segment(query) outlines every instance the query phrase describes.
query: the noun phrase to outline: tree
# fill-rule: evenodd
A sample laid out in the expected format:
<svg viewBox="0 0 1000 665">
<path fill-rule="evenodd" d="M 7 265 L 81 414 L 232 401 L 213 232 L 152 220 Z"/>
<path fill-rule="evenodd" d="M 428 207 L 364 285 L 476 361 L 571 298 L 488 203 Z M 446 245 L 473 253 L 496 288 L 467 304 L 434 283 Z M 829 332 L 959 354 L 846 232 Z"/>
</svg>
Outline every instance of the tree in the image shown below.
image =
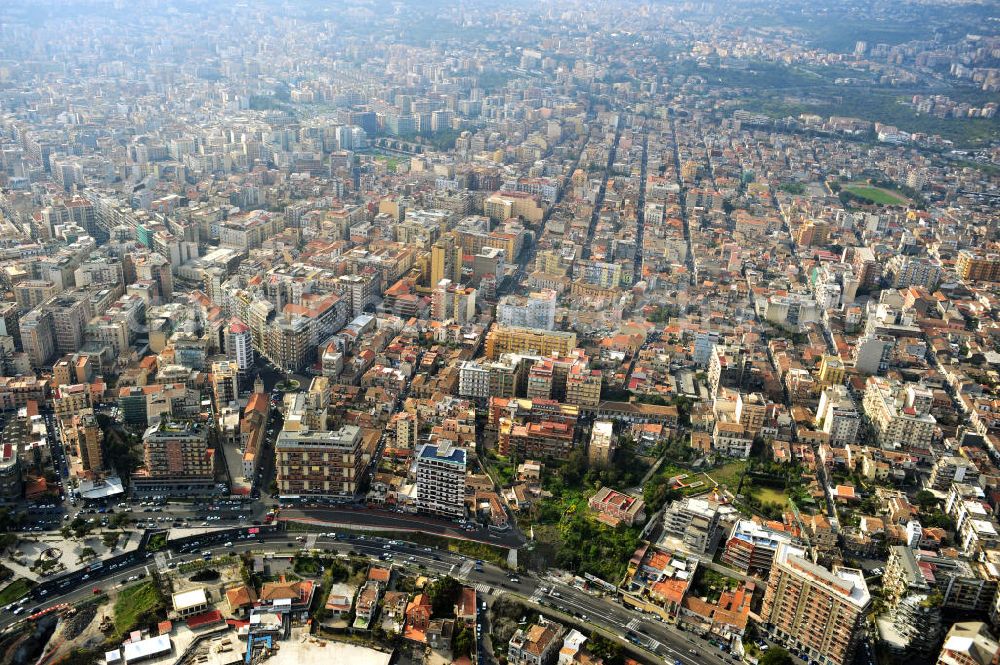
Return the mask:
<svg viewBox="0 0 1000 665">
<path fill-rule="evenodd" d="M 115 532 L 105 532 L 102 537 L 102 541 L 105 547 L 114 548 L 117 543 L 119 539 L 119 534 Z"/>
<path fill-rule="evenodd" d="M 605 665 L 621 665 L 624 660 L 624 654 L 622 646 L 618 643 L 605 637 L 595 631 L 591 633 L 587 646 L 592 654 L 602 659 Z"/>
<path fill-rule="evenodd" d="M 474 635 L 467 625 L 462 627 L 454 638 L 452 648 L 454 659 L 463 656 L 471 657 L 475 641 Z"/>
<path fill-rule="evenodd" d="M 788 651 L 780 647 L 773 646 L 761 657 L 759 665 L 794 665 L 794 661 Z"/>
<path fill-rule="evenodd" d="M 90 547 L 86 547 L 81 550 L 78 559 L 82 562 L 96 557 L 97 555 L 96 551 Z"/>
<path fill-rule="evenodd" d="M 938 500 L 936 496 L 931 492 L 927 490 L 921 490 L 915 495 L 915 500 L 919 508 L 923 511 L 931 510 L 936 507 Z"/>
<path fill-rule="evenodd" d="M 447 616 L 453 613 L 455 600 L 461 591 L 462 586 L 460 582 L 449 576 L 445 576 L 431 584 L 428 589 L 428 596 L 431 602 L 432 608 L 432 614 L 436 616 Z"/>
</svg>

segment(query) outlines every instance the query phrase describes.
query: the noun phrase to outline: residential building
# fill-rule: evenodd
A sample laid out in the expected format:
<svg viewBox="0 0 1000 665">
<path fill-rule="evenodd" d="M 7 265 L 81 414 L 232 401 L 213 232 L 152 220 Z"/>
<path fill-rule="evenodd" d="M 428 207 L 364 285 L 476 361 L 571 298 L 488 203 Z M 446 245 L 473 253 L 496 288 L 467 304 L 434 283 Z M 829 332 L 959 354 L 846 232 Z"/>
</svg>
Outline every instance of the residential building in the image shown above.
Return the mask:
<svg viewBox="0 0 1000 665">
<path fill-rule="evenodd" d="M 860 422 L 860 418 L 853 399 L 845 386 L 837 384 L 825 388 L 821 394 L 820 400 L 815 419 L 815 424 L 823 431 L 830 435 L 829 443 L 833 446 L 843 446 L 856 443 Z"/>
<path fill-rule="evenodd" d="M 416 461 L 416 508 L 420 512 L 454 518 L 464 516 L 467 459 L 466 450 L 453 446 L 446 442 L 439 444 L 425 444 L 420 448 Z"/>
<path fill-rule="evenodd" d="M 968 281 L 1000 281 L 1000 254 L 984 253 L 969 249 L 959 251 L 955 266 L 955 271 L 961 279 Z"/>
<path fill-rule="evenodd" d="M 613 423 L 609 421 L 595 421 L 592 427 L 590 443 L 588 449 L 588 459 L 591 467 L 606 467 L 610 465 L 613 459 L 616 448 L 616 441 L 613 430 Z"/>
<path fill-rule="evenodd" d="M 577 338 L 575 333 L 569 332 L 539 330 L 520 327 L 495 325 L 487 335 L 486 346 L 486 354 L 489 359 L 496 360 L 506 353 L 546 356 L 556 355 L 560 357 L 568 356 L 577 347 Z"/>
<path fill-rule="evenodd" d="M 720 506 L 717 502 L 702 498 L 686 497 L 673 502 L 663 513 L 663 528 L 665 535 L 677 538 L 691 552 L 699 554 L 713 553 L 720 539 Z"/>
<path fill-rule="evenodd" d="M 928 392 L 917 386 L 904 384 L 874 376 L 868 378 L 863 403 L 865 413 L 872 425 L 878 442 L 885 448 L 900 447 L 929 447 L 935 434 L 936 420 L 929 412 L 931 401 L 928 396 Z"/>
<path fill-rule="evenodd" d="M 290 430 L 286 427 L 278 435 L 275 442 L 275 449 L 278 492 L 280 496 L 317 496 L 341 499 L 353 499 L 364 468 L 361 429 L 354 425 L 343 425 L 339 430 L 327 431 L 316 431 L 305 429 Z"/>
<path fill-rule="evenodd" d="M 555 318 L 557 295 L 555 291 L 550 289 L 543 289 L 539 291 L 530 293 L 526 296 L 516 295 L 504 296 L 497 305 L 497 322 L 503 326 L 553 330 L 555 326 Z"/>
<path fill-rule="evenodd" d="M 508 647 L 507 662 L 511 665 L 554 665 L 558 658 L 559 650 L 562 645 L 563 626 L 557 623 L 540 618 L 540 622 L 525 628 L 518 628 L 510 639 Z"/>
<path fill-rule="evenodd" d="M 864 635 L 866 618 L 871 608 L 871 597 L 862 571 L 848 568 L 836 567 L 831 571 L 807 559 L 803 550 L 783 542 L 777 549 L 768 582 L 761 613 L 767 631 L 774 639 L 788 647 L 804 652 L 808 658 L 824 665 L 845 665 L 852 662 L 858 645 Z"/>
<path fill-rule="evenodd" d="M 937 665 L 995 665 L 1000 659 L 1000 643 L 990 632 L 985 624 L 980 622 L 960 622 L 952 625 L 946 637 L 937 661 Z"/>
<path fill-rule="evenodd" d="M 724 563 L 744 572 L 751 572 L 758 575 L 766 580 L 770 572 L 777 549 L 783 543 L 794 543 L 794 538 L 789 533 L 770 528 L 753 520 L 740 519 L 734 524 L 727 541 L 722 559 Z"/>
<path fill-rule="evenodd" d="M 143 435 L 144 467 L 132 476 L 133 487 L 147 492 L 185 494 L 195 494 L 204 493 L 214 488 L 215 450 L 208 445 L 208 425 L 192 420 L 168 418 L 161 419 L 159 423 L 148 428 Z"/>
</svg>

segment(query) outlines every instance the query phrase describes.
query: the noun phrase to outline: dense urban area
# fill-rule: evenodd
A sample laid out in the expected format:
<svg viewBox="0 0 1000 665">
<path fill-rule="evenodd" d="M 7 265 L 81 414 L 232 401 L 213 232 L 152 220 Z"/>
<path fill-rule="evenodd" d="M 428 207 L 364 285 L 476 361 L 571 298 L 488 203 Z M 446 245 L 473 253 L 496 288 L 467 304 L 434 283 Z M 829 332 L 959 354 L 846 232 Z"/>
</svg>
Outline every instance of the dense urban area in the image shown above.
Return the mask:
<svg viewBox="0 0 1000 665">
<path fill-rule="evenodd" d="M 35 0 L 0 3 L 0 662 L 18 665 L 424 665 L 996 665 L 1000 657 L 1000 16 L 995 3 L 957 0 L 506 1 L 376 0 Z"/>
</svg>

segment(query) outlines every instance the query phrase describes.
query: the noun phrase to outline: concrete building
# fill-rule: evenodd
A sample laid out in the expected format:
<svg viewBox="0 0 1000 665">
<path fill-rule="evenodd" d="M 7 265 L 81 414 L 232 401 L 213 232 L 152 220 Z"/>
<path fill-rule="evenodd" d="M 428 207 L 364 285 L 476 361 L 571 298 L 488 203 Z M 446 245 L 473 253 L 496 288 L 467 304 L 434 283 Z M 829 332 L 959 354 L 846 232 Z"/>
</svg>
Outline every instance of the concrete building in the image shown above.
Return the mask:
<svg viewBox="0 0 1000 665">
<path fill-rule="evenodd" d="M 446 442 L 439 444 L 424 444 L 419 450 L 416 461 L 416 507 L 419 512 L 453 518 L 464 517 L 467 458 L 466 451 Z"/>
<path fill-rule="evenodd" d="M 816 425 L 823 431 L 830 435 L 830 444 L 836 446 L 842 446 L 855 443 L 860 424 L 860 417 L 848 390 L 842 385 L 834 385 L 824 389 L 821 395 L 815 421 Z"/>
<path fill-rule="evenodd" d="M 995 665 L 1000 659 L 1000 644 L 987 628 L 986 624 L 979 622 L 962 622 L 953 624 L 946 637 L 937 661 L 937 665 Z"/>
<path fill-rule="evenodd" d="M 929 412 L 931 401 L 929 391 L 914 385 L 907 385 L 877 377 L 868 377 L 863 403 L 865 413 L 873 427 L 878 442 L 884 447 L 929 447 L 933 439 L 936 427 L 936 420 Z"/>
<path fill-rule="evenodd" d="M 530 293 L 526 296 L 516 295 L 504 296 L 497 305 L 497 321 L 500 325 L 547 330 L 553 330 L 555 323 L 555 316 L 557 295 L 555 291 L 550 289 L 543 289 L 539 291 Z"/>
<path fill-rule="evenodd" d="M 769 575 L 777 548 L 784 543 L 793 543 L 794 539 L 790 534 L 770 528 L 751 520 L 741 519 L 734 524 L 726 543 L 722 562 L 744 572 L 753 572 L 765 580 Z"/>
<path fill-rule="evenodd" d="M 159 423 L 148 428 L 143 436 L 144 458 L 144 467 L 132 475 L 133 488 L 147 492 L 183 494 L 203 494 L 214 488 L 215 450 L 208 446 L 208 425 L 190 420 L 182 420 L 165 417 Z"/>
<path fill-rule="evenodd" d="M 672 503 L 663 513 L 663 529 L 665 534 L 678 538 L 691 552 L 701 554 L 714 552 L 720 537 L 720 504 L 707 499 L 686 497 Z"/>
<path fill-rule="evenodd" d="M 590 443 L 588 449 L 588 456 L 589 464 L 594 467 L 605 467 L 610 465 L 613 459 L 616 448 L 616 442 L 613 431 L 613 423 L 609 421 L 596 421 L 592 427 Z"/>
<path fill-rule="evenodd" d="M 871 606 L 871 597 L 862 572 L 854 569 L 836 567 L 831 571 L 809 561 L 802 549 L 783 543 L 777 549 L 768 582 L 761 613 L 767 631 L 774 639 L 788 647 L 804 652 L 807 658 L 825 665 L 845 665 L 852 662 L 858 645 L 864 634 L 865 620 Z"/>
<path fill-rule="evenodd" d="M 313 431 L 306 429 L 291 430 L 287 427 L 279 432 L 275 444 L 278 492 L 282 497 L 301 496 L 325 497 L 349 500 L 355 496 L 364 468 L 361 429 L 354 425 L 345 425 L 334 431 Z"/>
<path fill-rule="evenodd" d="M 494 326 L 487 335 L 486 346 L 486 354 L 489 359 L 496 360 L 503 354 L 508 353 L 543 356 L 549 356 L 556 355 L 560 357 L 568 356 L 577 345 L 577 338 L 575 332 L 547 331 L 518 327 Z"/>
</svg>

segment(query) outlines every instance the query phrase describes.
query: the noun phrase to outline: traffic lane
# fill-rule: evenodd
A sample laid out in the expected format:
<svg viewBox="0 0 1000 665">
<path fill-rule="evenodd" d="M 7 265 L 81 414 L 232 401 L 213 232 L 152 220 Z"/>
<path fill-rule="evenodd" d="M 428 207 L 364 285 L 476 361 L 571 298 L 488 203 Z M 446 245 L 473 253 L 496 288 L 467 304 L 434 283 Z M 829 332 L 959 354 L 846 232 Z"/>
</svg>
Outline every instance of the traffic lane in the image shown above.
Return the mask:
<svg viewBox="0 0 1000 665">
<path fill-rule="evenodd" d="M 279 519 L 302 520 L 313 520 L 335 524 L 367 526 L 423 531 L 436 535 L 450 538 L 470 540 L 503 547 L 520 547 L 524 542 L 515 534 L 504 534 L 491 538 L 487 529 L 478 529 L 469 531 L 451 523 L 431 519 L 419 516 L 402 514 L 363 508 L 349 509 L 330 507 L 288 507 L 281 511 Z"/>
<path fill-rule="evenodd" d="M 695 649 L 698 653 L 698 662 L 716 662 L 722 665 L 725 661 L 721 651 L 711 646 L 693 634 L 680 631 L 673 627 L 641 613 L 613 602 L 596 597 L 574 587 L 550 579 L 553 588 L 545 599 L 548 603 L 568 605 L 585 614 L 590 619 L 601 615 L 614 622 L 627 633 L 632 632 L 639 640 L 652 638 L 665 647 L 665 651 L 683 662 L 685 657 L 691 657 L 690 649 Z M 560 597 L 550 596 L 553 590 L 559 591 Z M 630 623 L 637 628 L 633 629 L 628 627 Z"/>
</svg>

